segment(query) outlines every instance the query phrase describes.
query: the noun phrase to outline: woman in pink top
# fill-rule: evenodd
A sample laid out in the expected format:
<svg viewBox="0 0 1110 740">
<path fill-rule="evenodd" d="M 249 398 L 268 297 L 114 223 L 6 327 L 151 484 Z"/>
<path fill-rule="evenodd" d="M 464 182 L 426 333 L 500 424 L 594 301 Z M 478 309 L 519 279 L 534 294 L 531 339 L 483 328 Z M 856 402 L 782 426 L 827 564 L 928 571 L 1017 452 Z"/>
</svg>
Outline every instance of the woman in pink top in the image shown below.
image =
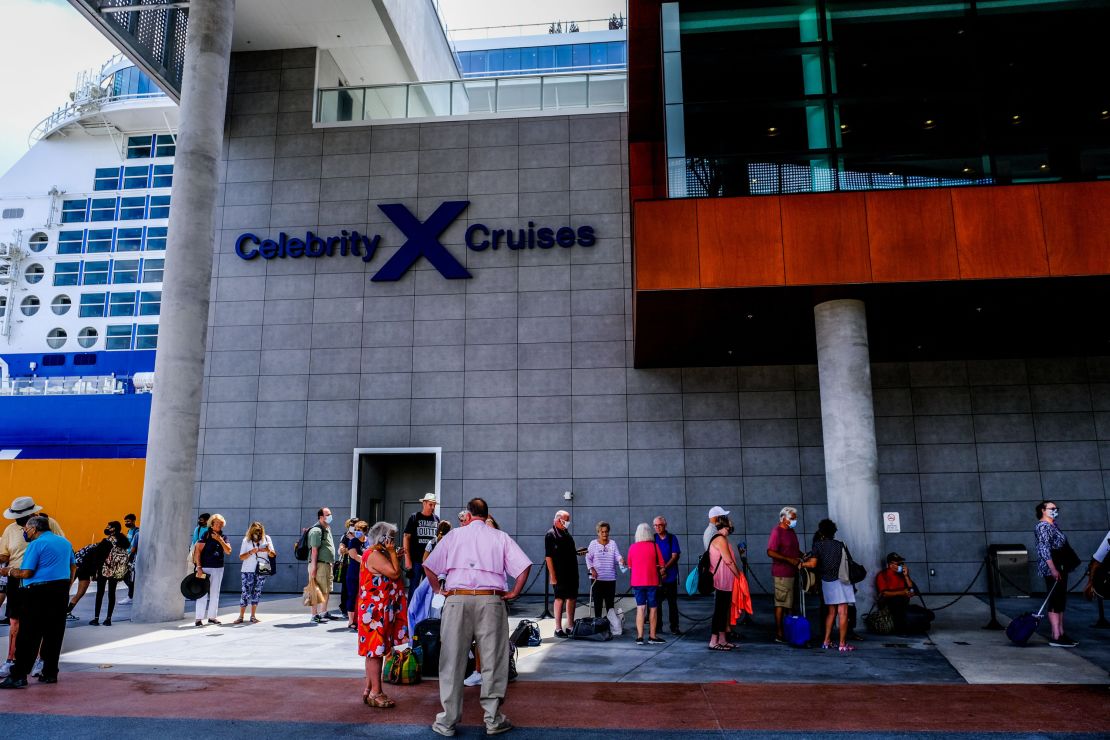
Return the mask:
<svg viewBox="0 0 1110 740">
<path fill-rule="evenodd" d="M 657 593 L 664 570 L 664 562 L 658 547 L 655 543 L 651 525 L 641 522 L 636 528 L 635 541 L 629 548 L 627 562 L 631 572 L 630 580 L 633 590 L 637 607 L 636 623 L 637 635 L 636 645 L 644 645 L 644 636 L 645 610 L 650 610 L 649 633 L 648 644 L 662 644 L 666 642 L 657 636 L 659 616 Z"/>
<path fill-rule="evenodd" d="M 736 551 L 728 541 L 728 537 L 734 530 L 730 520 L 727 516 L 722 516 L 717 519 L 718 533 L 710 540 L 709 551 L 715 593 L 709 649 L 720 651 L 732 650 L 735 646 L 728 642 L 729 619 L 732 602 L 733 581 L 740 573 L 737 563 Z"/>
</svg>

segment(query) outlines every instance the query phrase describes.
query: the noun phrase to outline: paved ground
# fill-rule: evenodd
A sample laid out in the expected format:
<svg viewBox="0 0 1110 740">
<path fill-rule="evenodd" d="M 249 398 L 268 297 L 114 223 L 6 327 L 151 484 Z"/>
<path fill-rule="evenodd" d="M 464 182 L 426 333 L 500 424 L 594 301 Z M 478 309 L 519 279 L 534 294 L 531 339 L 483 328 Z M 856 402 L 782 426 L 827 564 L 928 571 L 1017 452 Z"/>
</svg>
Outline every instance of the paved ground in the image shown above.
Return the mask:
<svg viewBox="0 0 1110 740">
<path fill-rule="evenodd" d="M 1068 629 L 1083 643 L 1077 650 L 1051 649 L 1041 637 L 1025 649 L 1010 646 L 1001 632 L 981 630 L 990 617 L 985 602 L 968 597 L 942 612 L 930 638 L 867 637 L 852 654 L 790 648 L 771 642 L 770 604 L 757 597 L 755 623 L 742 628 L 741 648 L 731 653 L 708 652 L 707 600 L 689 600 L 683 604 L 685 636 L 658 647 L 636 646 L 629 635 L 604 643 L 555 640 L 551 619 L 541 622 L 544 645 L 519 651 L 520 680 L 511 688 L 505 712 L 523 729 L 513 737 L 621 738 L 651 728 L 669 737 L 897 738 L 970 737 L 1110 738 L 1110 630 L 1094 630 L 1095 607 L 1077 598 L 1069 603 Z M 432 734 L 426 729 L 437 708 L 436 682 L 393 689 L 397 710 L 370 710 L 359 703 L 362 669 L 351 634 L 340 624 L 313 626 L 296 598 L 269 596 L 260 608 L 263 624 L 232 626 L 237 598 L 225 597 L 221 627 L 194 628 L 191 618 L 165 625 L 131 625 L 127 606 L 119 607 L 112 627 L 90 627 L 91 595 L 79 607 L 80 622 L 67 631 L 61 683 L 53 687 L 35 684 L 21 692 L 0 692 L 0 712 L 46 714 L 38 727 L 45 737 L 102 737 L 119 729 L 171 738 L 197 737 L 197 714 L 211 712 L 223 737 L 302 737 L 316 725 L 304 724 L 309 711 L 331 731 L 385 738 Z M 476 689 L 468 689 L 464 736 L 481 735 Z M 1037 605 L 1017 599 L 1000 602 L 1000 621 Z M 533 599 L 515 606 L 512 620 L 539 615 L 543 604 Z"/>
</svg>

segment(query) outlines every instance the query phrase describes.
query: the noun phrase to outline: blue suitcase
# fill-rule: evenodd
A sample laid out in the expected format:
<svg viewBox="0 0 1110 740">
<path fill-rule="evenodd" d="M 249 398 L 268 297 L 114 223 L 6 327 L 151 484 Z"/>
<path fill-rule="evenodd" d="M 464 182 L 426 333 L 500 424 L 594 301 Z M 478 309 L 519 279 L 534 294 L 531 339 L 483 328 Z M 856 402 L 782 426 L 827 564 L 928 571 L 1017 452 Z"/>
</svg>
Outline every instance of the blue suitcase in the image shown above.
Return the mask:
<svg viewBox="0 0 1110 740">
<path fill-rule="evenodd" d="M 1035 613 L 1024 613 L 1013 619 L 1006 628 L 1006 635 L 1010 641 L 1019 646 L 1025 646 L 1030 638 L 1036 633 L 1042 619 L 1049 600 L 1060 582 L 1056 582 L 1049 591 L 1039 611 Z"/>
<path fill-rule="evenodd" d="M 808 647 L 811 637 L 811 628 L 810 623 L 805 614 L 804 590 L 801 589 L 801 578 L 796 578 L 799 586 L 800 615 L 787 615 L 784 620 L 784 635 L 787 643 L 796 647 Z"/>
</svg>

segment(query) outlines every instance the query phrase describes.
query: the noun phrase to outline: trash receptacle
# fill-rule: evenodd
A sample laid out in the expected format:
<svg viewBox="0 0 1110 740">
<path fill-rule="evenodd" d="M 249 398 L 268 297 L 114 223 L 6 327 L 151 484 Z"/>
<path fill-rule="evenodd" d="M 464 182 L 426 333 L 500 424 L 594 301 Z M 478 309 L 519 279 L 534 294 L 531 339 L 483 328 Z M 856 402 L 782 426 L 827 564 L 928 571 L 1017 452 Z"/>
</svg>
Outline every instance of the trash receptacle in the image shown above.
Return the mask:
<svg viewBox="0 0 1110 740">
<path fill-rule="evenodd" d="M 995 594 L 1002 597 L 1028 597 L 1030 590 L 1030 584 L 1028 564 L 1028 549 L 1022 544 L 991 544 L 988 550 L 991 563 Z"/>
</svg>

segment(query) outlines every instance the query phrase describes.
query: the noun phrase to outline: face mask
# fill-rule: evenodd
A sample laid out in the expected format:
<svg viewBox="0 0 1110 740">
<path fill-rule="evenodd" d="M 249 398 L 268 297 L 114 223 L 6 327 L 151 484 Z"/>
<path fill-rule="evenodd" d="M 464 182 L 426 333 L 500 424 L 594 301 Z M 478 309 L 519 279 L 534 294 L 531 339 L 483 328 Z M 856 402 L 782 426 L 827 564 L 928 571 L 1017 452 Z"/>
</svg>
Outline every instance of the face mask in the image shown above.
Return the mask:
<svg viewBox="0 0 1110 740">
<path fill-rule="evenodd" d="M 896 569 L 896 572 L 900 574 L 904 572 L 904 569 L 902 565 L 898 565 Z"/>
<path fill-rule="evenodd" d="M 794 520 L 790 520 L 788 523 L 788 527 L 791 529 L 795 529 L 797 525 L 797 521 L 795 518 Z"/>
<path fill-rule="evenodd" d="M 1059 516 L 1059 512 L 1058 508 L 1053 510 L 1045 510 L 1051 519 L 1055 519 Z"/>
<path fill-rule="evenodd" d="M 333 522 L 333 516 L 330 514 L 325 517 L 325 522 L 329 524 Z"/>
<path fill-rule="evenodd" d="M 31 540 L 27 532 L 24 530 L 22 533 L 23 538 L 25 542 L 30 542 Z"/>
<path fill-rule="evenodd" d="M 110 528 L 105 528 L 103 531 L 105 535 L 111 535 L 113 530 Z"/>
<path fill-rule="evenodd" d="M 348 528 L 347 532 L 352 535 L 355 534 L 356 531 L 354 527 L 350 527 L 351 528 Z"/>
<path fill-rule="evenodd" d="M 125 527 L 130 530 L 134 528 L 134 524 L 125 522 Z"/>
</svg>

